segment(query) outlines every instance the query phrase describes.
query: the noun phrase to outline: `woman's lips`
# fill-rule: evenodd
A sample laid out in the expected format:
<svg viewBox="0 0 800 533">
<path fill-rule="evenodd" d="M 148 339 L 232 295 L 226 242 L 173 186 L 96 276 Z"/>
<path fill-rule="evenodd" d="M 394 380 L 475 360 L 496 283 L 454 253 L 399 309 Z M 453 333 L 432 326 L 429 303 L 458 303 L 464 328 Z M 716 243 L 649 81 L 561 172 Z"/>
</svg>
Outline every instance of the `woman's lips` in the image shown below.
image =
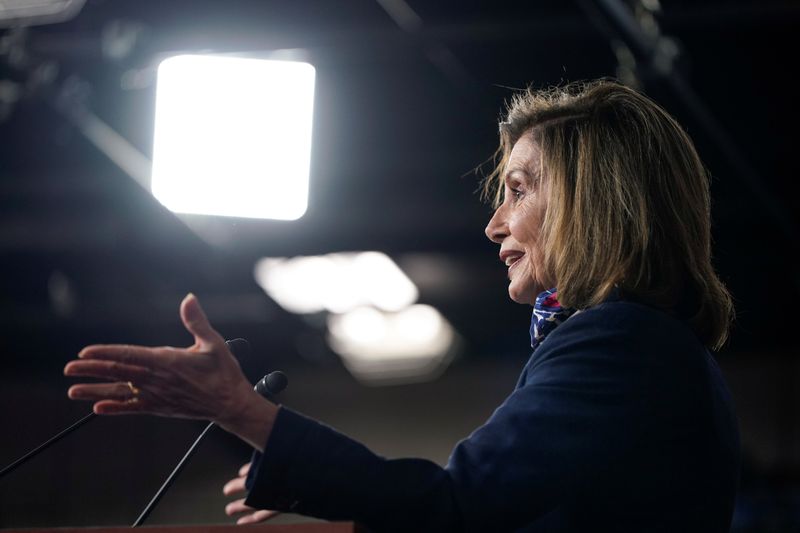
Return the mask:
<svg viewBox="0 0 800 533">
<path fill-rule="evenodd" d="M 508 272 L 510 276 L 511 271 L 520 263 L 520 261 L 524 255 L 525 254 L 520 254 L 522 255 L 514 256 L 510 257 L 506 259 L 506 264 L 508 268 Z"/>
</svg>

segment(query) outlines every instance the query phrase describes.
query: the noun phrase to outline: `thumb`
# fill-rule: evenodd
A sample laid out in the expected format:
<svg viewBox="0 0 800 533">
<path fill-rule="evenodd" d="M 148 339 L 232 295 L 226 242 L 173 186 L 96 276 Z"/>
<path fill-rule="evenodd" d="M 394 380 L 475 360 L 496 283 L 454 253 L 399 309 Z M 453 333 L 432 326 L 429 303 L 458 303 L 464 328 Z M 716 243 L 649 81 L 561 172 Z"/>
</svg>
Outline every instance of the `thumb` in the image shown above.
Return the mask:
<svg viewBox="0 0 800 533">
<path fill-rule="evenodd" d="M 210 344 L 222 341 L 222 337 L 213 328 L 210 324 L 197 298 L 194 294 L 190 293 L 181 301 L 180 312 L 181 320 L 188 331 L 195 337 L 195 341 L 199 344 Z"/>
</svg>

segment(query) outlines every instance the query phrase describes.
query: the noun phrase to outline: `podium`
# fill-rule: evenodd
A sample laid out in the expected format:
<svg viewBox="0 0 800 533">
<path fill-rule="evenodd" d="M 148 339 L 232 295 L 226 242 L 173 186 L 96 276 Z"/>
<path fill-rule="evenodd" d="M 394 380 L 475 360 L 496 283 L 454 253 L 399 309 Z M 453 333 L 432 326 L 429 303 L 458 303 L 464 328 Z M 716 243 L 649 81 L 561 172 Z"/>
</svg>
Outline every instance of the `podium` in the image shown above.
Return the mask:
<svg viewBox="0 0 800 533">
<path fill-rule="evenodd" d="M 289 524 L 223 525 L 160 526 L 142 526 L 137 528 L 125 527 L 41 528 L 11 529 L 0 529 L 1 533 L 119 533 L 135 531 L 140 531 L 144 533 L 366 533 L 366 529 L 351 522 L 311 522 L 303 524 Z"/>
</svg>

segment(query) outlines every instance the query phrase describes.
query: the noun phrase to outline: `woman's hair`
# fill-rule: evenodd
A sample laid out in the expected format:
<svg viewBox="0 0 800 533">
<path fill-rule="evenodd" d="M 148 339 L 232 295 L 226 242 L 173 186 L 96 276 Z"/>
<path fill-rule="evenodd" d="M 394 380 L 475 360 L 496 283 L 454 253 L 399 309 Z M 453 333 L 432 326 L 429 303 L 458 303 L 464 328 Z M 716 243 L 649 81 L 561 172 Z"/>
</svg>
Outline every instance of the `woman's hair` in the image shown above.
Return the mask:
<svg viewBox="0 0 800 533">
<path fill-rule="evenodd" d="M 542 176 L 549 180 L 547 209 L 542 229 L 545 268 L 556 281 L 561 305 L 582 309 L 602 303 L 616 287 L 627 298 L 657 307 L 686 319 L 705 345 L 716 350 L 724 344 L 734 312 L 730 295 L 711 265 L 710 200 L 708 175 L 688 135 L 664 109 L 645 96 L 616 82 L 602 80 L 540 91 L 529 90 L 514 97 L 500 128 L 499 163 L 484 184 L 484 195 L 497 206 L 503 198 L 503 173 L 513 146 L 523 135 L 532 135 L 542 152 Z"/>
</svg>

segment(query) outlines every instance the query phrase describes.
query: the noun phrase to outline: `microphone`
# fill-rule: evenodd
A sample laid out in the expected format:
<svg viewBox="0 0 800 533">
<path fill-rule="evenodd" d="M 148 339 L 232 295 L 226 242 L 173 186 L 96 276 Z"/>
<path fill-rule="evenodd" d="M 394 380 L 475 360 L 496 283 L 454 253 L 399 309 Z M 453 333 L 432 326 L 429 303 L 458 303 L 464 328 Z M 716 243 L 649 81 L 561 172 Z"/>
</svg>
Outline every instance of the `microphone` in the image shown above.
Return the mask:
<svg viewBox="0 0 800 533">
<path fill-rule="evenodd" d="M 139 527 L 144 522 L 185 466 L 189 459 L 195 452 L 199 444 L 215 424 L 211 421 L 197 438 L 177 465 L 136 520 L 131 527 Z M 275 371 L 266 375 L 255 385 L 254 389 L 262 396 L 271 401 L 273 396 L 284 390 L 288 384 L 288 378 L 282 371 Z M 245 341 L 249 350 L 249 343 L 243 339 L 234 339 L 240 341 Z"/>
<path fill-rule="evenodd" d="M 288 378 L 282 371 L 274 371 L 262 378 L 255 386 L 256 392 L 268 399 L 273 395 L 277 394 L 284 390 L 288 384 Z"/>
<path fill-rule="evenodd" d="M 28 452 L 7 466 L 0 470 L 0 479 L 45 450 L 82 426 L 92 420 L 97 416 L 94 412 L 90 413 Z M 251 351 L 250 346 L 248 341 L 242 338 L 231 339 L 225 342 L 231 352 L 240 362 L 248 358 Z M 265 376 L 259 383 L 264 382 L 269 376 Z M 278 391 L 286 387 L 286 382 Z M 284 374 L 283 379 L 286 379 Z"/>
<path fill-rule="evenodd" d="M 250 357 L 251 349 L 249 342 L 245 339 L 241 338 L 237 338 L 225 341 L 228 348 L 235 357 L 240 363 L 246 361 Z"/>
</svg>

